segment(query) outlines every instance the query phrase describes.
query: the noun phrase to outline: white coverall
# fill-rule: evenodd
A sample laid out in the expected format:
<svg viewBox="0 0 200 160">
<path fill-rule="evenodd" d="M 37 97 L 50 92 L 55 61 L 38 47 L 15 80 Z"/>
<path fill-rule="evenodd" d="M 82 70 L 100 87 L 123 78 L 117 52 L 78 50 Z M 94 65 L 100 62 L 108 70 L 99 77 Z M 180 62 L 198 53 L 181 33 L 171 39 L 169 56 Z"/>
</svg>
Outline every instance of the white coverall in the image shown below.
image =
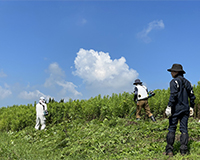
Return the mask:
<svg viewBox="0 0 200 160">
<path fill-rule="evenodd" d="M 35 129 L 37 129 L 38 130 L 40 126 L 41 123 L 41 130 L 43 130 L 46 126 L 45 121 L 46 119 L 44 115 L 44 111 L 47 110 L 47 105 L 40 100 L 38 104 L 36 106 L 36 122 Z"/>
</svg>

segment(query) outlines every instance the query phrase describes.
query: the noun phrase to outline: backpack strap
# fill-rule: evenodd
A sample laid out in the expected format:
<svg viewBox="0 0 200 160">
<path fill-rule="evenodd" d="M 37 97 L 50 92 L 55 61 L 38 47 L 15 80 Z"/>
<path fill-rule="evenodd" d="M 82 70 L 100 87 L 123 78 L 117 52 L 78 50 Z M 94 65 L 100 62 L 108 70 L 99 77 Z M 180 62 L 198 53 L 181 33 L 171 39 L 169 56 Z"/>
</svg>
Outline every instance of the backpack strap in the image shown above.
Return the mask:
<svg viewBox="0 0 200 160">
<path fill-rule="evenodd" d="M 44 109 L 46 108 L 45 107 L 42 103 L 38 102 L 43 106 L 44 116 L 48 115 L 48 111 Z"/>
<path fill-rule="evenodd" d="M 180 77 L 176 77 L 179 78 L 181 80 L 182 84 L 186 90 L 187 94 L 188 92 L 188 91 L 182 78 Z"/>
<path fill-rule="evenodd" d="M 183 82 L 181 83 L 185 86 L 183 87 L 186 88 L 185 85 L 185 83 L 184 83 L 182 78 L 180 77 L 176 77 L 178 78 Z"/>
<path fill-rule="evenodd" d="M 45 110 L 45 107 L 42 103 L 38 102 L 43 106 L 43 110 Z"/>
</svg>

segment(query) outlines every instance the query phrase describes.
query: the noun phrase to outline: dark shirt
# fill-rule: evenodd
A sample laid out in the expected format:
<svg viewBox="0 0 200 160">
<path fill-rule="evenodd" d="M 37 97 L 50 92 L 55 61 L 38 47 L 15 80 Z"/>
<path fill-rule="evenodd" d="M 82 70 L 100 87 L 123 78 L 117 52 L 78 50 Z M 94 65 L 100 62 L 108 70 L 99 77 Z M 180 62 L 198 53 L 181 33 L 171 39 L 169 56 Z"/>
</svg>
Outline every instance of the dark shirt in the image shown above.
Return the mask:
<svg viewBox="0 0 200 160">
<path fill-rule="evenodd" d="M 170 96 L 168 104 L 172 109 L 172 115 L 176 116 L 177 115 L 181 114 L 183 112 L 188 112 L 189 114 L 189 107 L 191 107 L 194 108 L 195 103 L 194 101 L 196 97 L 195 96 L 193 90 L 193 88 L 190 82 L 181 75 L 178 75 L 178 76 L 171 80 L 170 85 Z M 190 100 L 190 106 L 189 105 L 188 98 L 189 96 Z"/>
</svg>

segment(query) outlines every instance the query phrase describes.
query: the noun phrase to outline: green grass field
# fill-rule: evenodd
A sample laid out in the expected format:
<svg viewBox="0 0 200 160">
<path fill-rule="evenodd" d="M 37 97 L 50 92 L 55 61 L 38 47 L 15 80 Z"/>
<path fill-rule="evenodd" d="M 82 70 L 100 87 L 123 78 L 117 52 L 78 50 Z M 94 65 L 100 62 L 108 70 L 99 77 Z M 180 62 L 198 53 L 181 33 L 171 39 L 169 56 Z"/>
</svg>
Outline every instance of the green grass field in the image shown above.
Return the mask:
<svg viewBox="0 0 200 160">
<path fill-rule="evenodd" d="M 26 127 L 25 129 L 18 131 L 1 132 L 0 137 L 0 159 L 5 160 L 21 159 L 22 160 L 50 160 L 65 159 L 69 160 L 92 159 L 96 160 L 105 159 L 117 159 L 121 160 L 144 159 L 164 160 L 170 157 L 163 155 L 166 144 L 166 137 L 168 125 L 168 119 L 158 120 L 154 123 L 148 119 L 146 120 L 136 121 L 135 119 L 115 118 L 110 120 L 104 119 L 103 121 L 95 120 L 86 122 L 79 119 L 72 121 L 67 121 L 52 125 L 48 125 L 44 131 L 35 131 L 34 126 L 30 127 Z M 174 144 L 174 157 L 169 159 L 175 159 L 179 160 L 181 159 L 196 160 L 200 159 L 200 124 L 197 119 L 189 118 L 189 135 L 190 137 L 188 146 L 189 148 L 189 154 L 184 156 L 184 157 L 180 155 L 179 150 L 180 144 L 179 139 L 181 134 L 178 126 L 176 134 L 176 140 Z"/>
</svg>

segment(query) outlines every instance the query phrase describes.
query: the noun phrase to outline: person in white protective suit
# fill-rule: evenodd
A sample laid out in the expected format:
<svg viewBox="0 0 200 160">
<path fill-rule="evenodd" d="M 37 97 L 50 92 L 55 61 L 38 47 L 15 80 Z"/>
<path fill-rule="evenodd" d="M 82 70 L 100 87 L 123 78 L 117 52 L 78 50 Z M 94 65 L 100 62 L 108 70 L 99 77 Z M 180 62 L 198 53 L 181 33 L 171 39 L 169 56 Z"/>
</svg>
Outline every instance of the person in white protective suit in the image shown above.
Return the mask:
<svg viewBox="0 0 200 160">
<path fill-rule="evenodd" d="M 40 97 L 39 102 L 36 106 L 36 122 L 35 129 L 36 129 L 38 130 L 41 124 L 41 130 L 45 129 L 46 125 L 45 122 L 46 118 L 45 117 L 46 113 L 48 113 L 47 111 L 47 107 L 46 102 L 44 97 Z"/>
</svg>

